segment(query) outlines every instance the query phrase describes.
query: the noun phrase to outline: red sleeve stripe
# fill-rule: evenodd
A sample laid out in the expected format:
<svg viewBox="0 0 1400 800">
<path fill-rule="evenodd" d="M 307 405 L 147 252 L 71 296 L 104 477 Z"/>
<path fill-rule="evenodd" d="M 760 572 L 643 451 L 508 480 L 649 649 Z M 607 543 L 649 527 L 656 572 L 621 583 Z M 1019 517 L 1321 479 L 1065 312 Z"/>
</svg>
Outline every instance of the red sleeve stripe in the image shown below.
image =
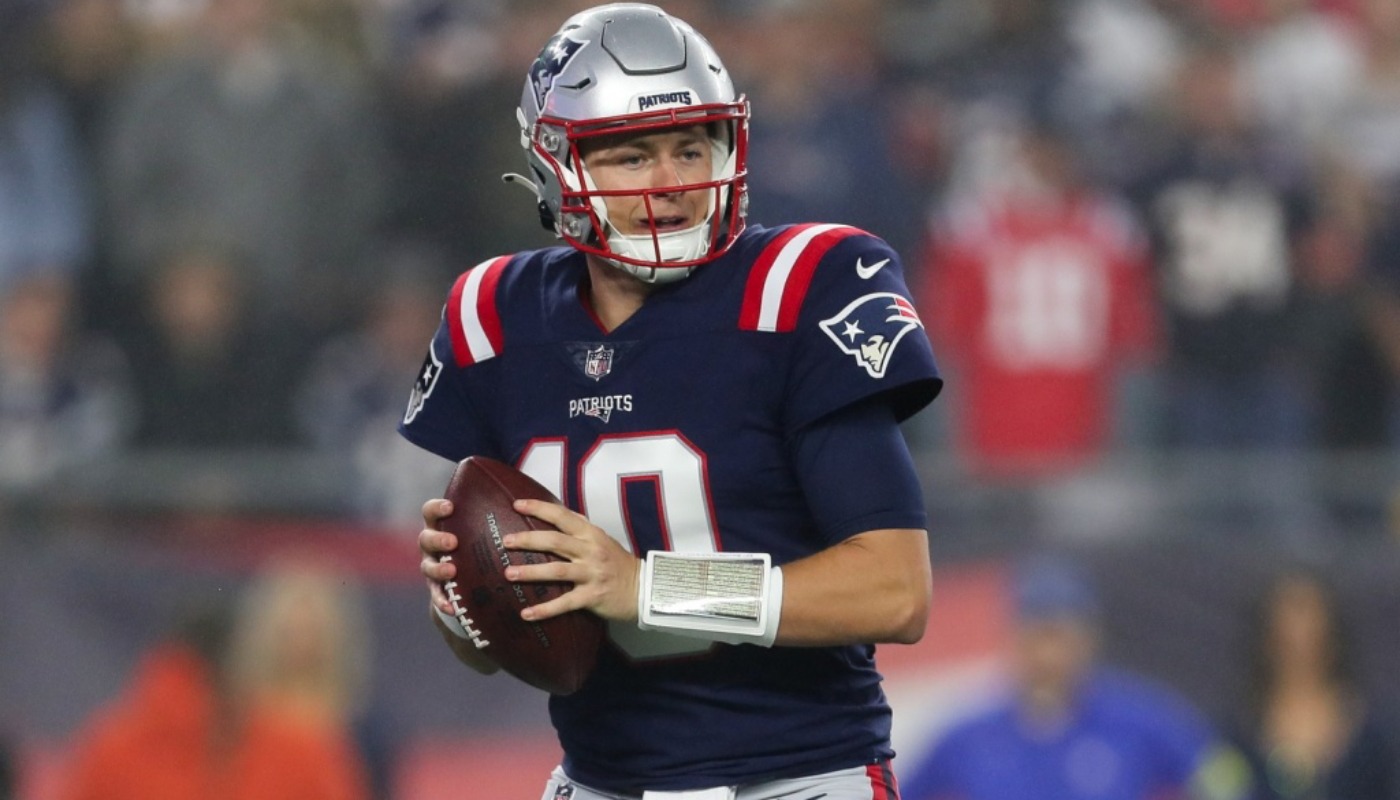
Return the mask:
<svg viewBox="0 0 1400 800">
<path fill-rule="evenodd" d="M 456 365 L 463 367 L 487 360 L 500 354 L 503 344 L 502 328 L 496 302 L 496 288 L 502 272 L 510 260 L 510 256 L 503 256 L 477 265 L 458 278 L 451 291 L 448 306 L 449 326 Z"/>
<path fill-rule="evenodd" d="M 750 273 L 740 316 L 740 329 L 770 332 L 786 332 L 795 329 L 800 309 L 818 263 L 833 246 L 846 237 L 863 233 L 858 229 L 845 225 L 815 224 L 794 227 L 770 242 L 760 254 Z"/>
</svg>

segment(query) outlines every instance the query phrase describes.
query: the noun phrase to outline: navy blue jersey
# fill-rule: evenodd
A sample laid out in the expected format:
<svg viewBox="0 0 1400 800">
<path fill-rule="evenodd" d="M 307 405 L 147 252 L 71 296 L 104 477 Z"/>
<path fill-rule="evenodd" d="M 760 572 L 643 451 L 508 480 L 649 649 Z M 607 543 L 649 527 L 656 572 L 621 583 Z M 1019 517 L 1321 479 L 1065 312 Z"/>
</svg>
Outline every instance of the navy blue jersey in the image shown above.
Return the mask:
<svg viewBox="0 0 1400 800">
<path fill-rule="evenodd" d="M 898 258 L 884 242 L 854 228 L 829 224 L 746 230 L 729 252 L 677 284 L 658 287 L 639 310 L 613 331 L 605 332 L 579 294 L 588 273 L 583 255 L 569 248 L 552 248 L 486 261 L 457 279 L 400 429 L 408 439 L 453 461 L 478 453 L 517 465 L 640 557 L 650 550 L 768 552 L 778 564 L 804 557 L 866 529 L 927 527 L 916 481 L 893 479 L 872 464 L 846 464 L 840 504 L 809 502 L 812 474 L 832 474 L 831 463 L 810 464 L 802 434 L 843 409 L 884 403 L 889 427 L 931 401 L 940 386 L 926 333 L 908 298 Z M 870 646 L 815 648 L 729 646 L 614 623 L 598 669 L 579 692 L 549 701 L 569 775 L 579 782 L 605 790 L 685 789 L 807 774 L 889 758 L 890 718 Z M 916 487 L 893 494 L 891 484 Z"/>
</svg>

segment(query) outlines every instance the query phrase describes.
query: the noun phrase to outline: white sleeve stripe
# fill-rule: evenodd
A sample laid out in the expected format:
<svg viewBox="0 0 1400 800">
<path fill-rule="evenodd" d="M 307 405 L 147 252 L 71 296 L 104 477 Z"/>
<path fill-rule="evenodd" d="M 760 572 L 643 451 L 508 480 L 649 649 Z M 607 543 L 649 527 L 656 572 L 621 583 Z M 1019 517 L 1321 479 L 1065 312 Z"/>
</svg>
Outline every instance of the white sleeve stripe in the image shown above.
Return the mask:
<svg viewBox="0 0 1400 800">
<path fill-rule="evenodd" d="M 460 312 L 465 340 L 473 362 L 481 362 L 497 355 L 482 325 L 478 308 L 478 301 L 481 283 L 489 268 L 489 264 L 484 264 L 469 271 L 464 284 L 460 304 Z"/>
<path fill-rule="evenodd" d="M 777 329 L 783 299 L 793 267 L 802 253 L 814 238 L 829 231 L 846 226 L 834 224 L 811 225 L 784 245 L 776 257 L 765 279 L 760 305 L 757 330 L 774 333 Z"/>
</svg>

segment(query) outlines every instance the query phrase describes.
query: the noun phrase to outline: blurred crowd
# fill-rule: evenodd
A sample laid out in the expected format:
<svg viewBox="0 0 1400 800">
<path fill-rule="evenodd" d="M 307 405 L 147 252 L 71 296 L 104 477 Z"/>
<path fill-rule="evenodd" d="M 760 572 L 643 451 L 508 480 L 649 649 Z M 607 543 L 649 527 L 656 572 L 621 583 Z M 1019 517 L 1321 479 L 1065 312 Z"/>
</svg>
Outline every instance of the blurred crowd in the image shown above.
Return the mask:
<svg viewBox="0 0 1400 800">
<path fill-rule="evenodd" d="M 1004 685 L 987 701 L 956 717 L 933 737 L 933 745 L 902 765 L 901 795 L 909 800 L 1064 800 L 1166 798 L 1185 800 L 1395 800 L 1400 797 L 1400 722 L 1391 693 L 1375 691 L 1359 673 L 1351 610 L 1322 572 L 1295 563 L 1272 571 L 1255 591 L 1246 623 L 1247 644 L 1239 655 L 1240 667 L 1219 664 L 1237 674 L 1230 682 L 1237 698 L 1230 709 L 1204 710 L 1173 687 L 1121 666 L 1106 654 L 1105 607 L 1095 584 L 1074 560 L 1037 553 L 1017 561 L 1012 575 L 1013 621 Z"/>
<path fill-rule="evenodd" d="M 122 691 L 95 711 L 72 738 L 56 797 L 66 800 L 186 800 L 199 797 L 234 800 L 366 800 L 383 794 L 385 753 L 363 715 L 373 646 L 362 587 L 340 567 L 306 556 L 281 556 L 263 565 L 233 601 L 188 603 L 135 665 Z"/>
<path fill-rule="evenodd" d="M 1395 380 L 1400 368 L 1400 4 L 1394 0 L 681 0 L 660 3 L 712 38 L 754 108 L 751 160 L 753 222 L 836 221 L 881 234 L 900 251 L 949 380 L 948 401 L 916 434 L 922 445 L 949 445 L 971 472 L 990 482 L 1031 482 L 1072 471 L 1115 447 L 1382 452 L 1396 444 Z M 508 0 L 0 0 L 0 489 L 39 487 L 71 467 L 141 449 L 312 447 L 361 466 L 363 514 L 411 518 L 419 498 L 393 430 L 452 277 L 483 258 L 550 243 L 527 196 L 500 183 L 521 160 L 514 112 L 529 61 L 570 10 L 588 3 Z"/>
</svg>

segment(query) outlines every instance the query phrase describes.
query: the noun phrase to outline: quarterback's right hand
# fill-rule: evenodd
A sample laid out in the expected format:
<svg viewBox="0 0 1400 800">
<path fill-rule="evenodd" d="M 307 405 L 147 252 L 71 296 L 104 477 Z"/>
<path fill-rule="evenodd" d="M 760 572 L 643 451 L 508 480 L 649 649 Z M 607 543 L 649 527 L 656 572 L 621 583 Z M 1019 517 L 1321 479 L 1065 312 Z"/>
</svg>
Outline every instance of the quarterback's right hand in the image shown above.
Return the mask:
<svg viewBox="0 0 1400 800">
<path fill-rule="evenodd" d="M 440 559 L 457 547 L 457 538 L 452 534 L 438 529 L 440 521 L 451 514 L 453 508 L 450 501 L 438 498 L 426 501 L 422 507 L 424 526 L 418 536 L 421 559 L 420 570 L 425 577 L 433 607 L 447 614 L 453 614 L 453 608 L 442 585 L 456 576 L 455 566 L 449 562 L 444 562 Z"/>
<path fill-rule="evenodd" d="M 437 529 L 442 519 L 452 513 L 452 504 L 448 500 L 438 498 L 427 501 L 422 508 L 424 527 L 417 536 L 421 555 L 420 570 L 425 577 L 430 597 L 430 615 L 434 625 L 460 661 L 478 672 L 488 674 L 496 672 L 500 668 L 485 652 L 449 629 L 437 612 L 451 616 L 455 612 L 442 584 L 456 577 L 456 567 L 450 562 L 443 562 L 442 557 L 457 547 L 457 538 L 452 534 Z"/>
</svg>

